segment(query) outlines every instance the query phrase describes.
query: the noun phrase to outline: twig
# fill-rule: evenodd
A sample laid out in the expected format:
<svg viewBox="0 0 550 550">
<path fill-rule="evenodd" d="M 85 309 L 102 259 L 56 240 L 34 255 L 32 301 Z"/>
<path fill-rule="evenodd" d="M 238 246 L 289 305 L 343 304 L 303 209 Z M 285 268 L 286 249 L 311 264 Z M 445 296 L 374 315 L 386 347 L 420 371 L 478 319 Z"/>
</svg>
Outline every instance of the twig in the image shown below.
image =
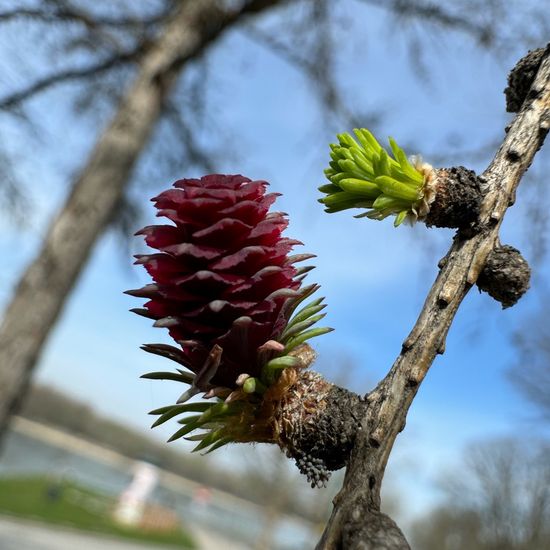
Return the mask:
<svg viewBox="0 0 550 550">
<path fill-rule="evenodd" d="M 21 105 L 21 104 L 35 95 L 55 85 L 70 81 L 79 80 L 83 79 L 103 73 L 123 64 L 136 60 L 142 49 L 141 45 L 132 51 L 110 57 L 96 64 L 80 68 L 64 69 L 39 79 L 23 89 L 8 95 L 0 99 L 0 110 L 5 110 L 12 109 Z"/>
<path fill-rule="evenodd" d="M 276 38 L 271 34 L 265 32 L 254 26 L 248 25 L 245 33 L 246 37 L 270 50 L 288 63 L 304 73 L 316 86 L 323 105 L 333 113 L 341 115 L 347 126 L 360 126 L 356 116 L 348 109 L 343 101 L 339 90 L 331 76 L 332 72 L 325 67 L 321 71 L 320 66 L 331 63 L 331 60 L 325 59 L 322 63 L 319 59 L 313 60 L 298 54 L 295 49 Z M 318 51 L 316 57 L 319 58 L 323 51 Z M 320 42 L 327 37 L 319 37 Z"/>
<path fill-rule="evenodd" d="M 182 114 L 179 110 L 174 101 L 166 101 L 164 108 L 165 115 L 168 121 L 186 149 L 190 160 L 195 163 L 200 165 L 209 173 L 216 173 L 215 163 L 210 158 L 209 154 L 198 144 L 194 134 L 187 124 Z"/>
<path fill-rule="evenodd" d="M 438 353 L 443 353 L 447 334 L 459 306 L 483 268 L 486 258 L 498 241 L 498 234 L 506 209 L 514 203 L 517 186 L 541 146 L 550 126 L 550 46 L 548 46 L 538 73 L 522 109 L 511 125 L 507 135 L 490 165 L 481 177 L 485 194 L 481 210 L 479 232 L 470 239 L 458 233 L 449 251 L 441 263 L 440 272 L 429 293 L 419 317 L 389 373 L 366 398 L 369 404 L 349 463 L 343 488 L 335 499 L 335 508 L 317 549 L 352 549 L 381 548 L 394 550 L 410 548 L 395 524 L 380 512 L 380 490 L 386 464 L 397 435 L 404 427 L 407 413 L 420 385 Z"/>
<path fill-rule="evenodd" d="M 65 22 L 71 22 L 83 24 L 88 27 L 95 28 L 102 26 L 118 28 L 124 27 L 128 28 L 140 28 L 162 22 L 167 17 L 167 12 L 163 11 L 146 18 L 120 17 L 113 17 L 97 15 L 92 15 L 79 8 L 80 9 L 59 6 L 51 9 L 16 8 L 0 12 L 0 23 L 7 21 L 19 19 L 30 19 L 46 23 Z"/>
<path fill-rule="evenodd" d="M 378 2 L 375 0 L 360 0 L 364 3 L 385 9 L 403 18 L 409 17 L 413 17 L 425 22 L 432 22 L 448 28 L 457 29 L 476 37 L 481 44 L 489 45 L 493 39 L 493 33 L 490 26 L 478 24 L 464 16 L 448 12 L 443 8 L 434 2 L 427 3 L 421 2 L 411 2 L 407 0 L 392 0 L 385 2 Z"/>
</svg>

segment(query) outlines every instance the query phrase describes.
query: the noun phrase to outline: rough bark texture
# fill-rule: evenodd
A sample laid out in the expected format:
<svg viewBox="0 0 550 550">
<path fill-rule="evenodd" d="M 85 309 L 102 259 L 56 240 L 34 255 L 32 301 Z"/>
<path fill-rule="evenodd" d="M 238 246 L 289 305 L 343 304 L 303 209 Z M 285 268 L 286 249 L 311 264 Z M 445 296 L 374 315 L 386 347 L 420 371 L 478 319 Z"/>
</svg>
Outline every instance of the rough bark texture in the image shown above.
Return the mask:
<svg viewBox="0 0 550 550">
<path fill-rule="evenodd" d="M 342 534 L 342 550 L 349 548 L 356 548 L 362 550 L 383 550 L 387 549 L 398 550 L 410 550 L 410 547 L 402 532 L 394 521 L 388 516 L 380 512 L 373 511 L 369 511 L 363 515 L 356 512 L 352 520 L 345 525 Z"/>
<path fill-rule="evenodd" d="M 440 262 L 440 272 L 430 291 L 414 328 L 403 344 L 402 350 L 388 374 L 366 398 L 368 403 L 347 469 L 343 488 L 335 498 L 333 512 L 317 549 L 362 550 L 409 549 L 405 539 L 393 522 L 380 514 L 380 490 L 386 464 L 397 435 L 404 428 L 407 412 L 421 384 L 437 354 L 444 353 L 446 336 L 460 304 L 471 287 L 476 283 L 489 255 L 498 242 L 498 234 L 506 209 L 513 204 L 517 186 L 542 144 L 550 126 L 550 48 L 547 47 L 535 79 L 520 112 L 511 125 L 504 141 L 490 165 L 480 178 L 484 195 L 479 218 L 479 230 L 471 237 L 458 232 L 446 257 Z"/>
<path fill-rule="evenodd" d="M 510 73 L 508 77 L 508 85 L 504 91 L 506 99 L 506 111 L 514 113 L 519 111 L 530 89 L 542 61 L 545 50 L 543 47 L 535 50 L 531 51 L 519 61 Z"/>
<path fill-rule="evenodd" d="M 496 246 L 489 255 L 484 268 L 477 281 L 477 285 L 479 289 L 486 292 L 493 298 L 501 303 L 504 309 L 512 306 L 516 304 L 529 288 L 531 270 L 527 262 L 516 248 L 508 245 Z"/>
<path fill-rule="evenodd" d="M 200 2 L 181 2 L 178 8 L 167 20 L 163 29 L 141 58 L 136 79 L 124 97 L 111 123 L 103 133 L 75 184 L 62 210 L 49 229 L 42 248 L 19 282 L 0 329 L 0 438 L 5 430 L 9 417 L 16 409 L 26 390 L 41 349 L 63 306 L 90 254 L 93 245 L 111 217 L 130 177 L 133 168 L 159 117 L 162 102 L 184 64 L 199 53 L 226 28 L 247 12 L 255 12 L 277 4 L 279 0 L 260 0 L 248 2 L 239 12 L 222 12 L 216 0 L 204 0 Z"/>
<path fill-rule="evenodd" d="M 460 166 L 437 170 L 436 189 L 435 198 L 425 219 L 425 223 L 428 227 L 433 226 L 437 227 L 458 228 L 464 230 L 472 229 L 478 219 L 482 198 L 479 182 L 475 172 Z"/>
</svg>

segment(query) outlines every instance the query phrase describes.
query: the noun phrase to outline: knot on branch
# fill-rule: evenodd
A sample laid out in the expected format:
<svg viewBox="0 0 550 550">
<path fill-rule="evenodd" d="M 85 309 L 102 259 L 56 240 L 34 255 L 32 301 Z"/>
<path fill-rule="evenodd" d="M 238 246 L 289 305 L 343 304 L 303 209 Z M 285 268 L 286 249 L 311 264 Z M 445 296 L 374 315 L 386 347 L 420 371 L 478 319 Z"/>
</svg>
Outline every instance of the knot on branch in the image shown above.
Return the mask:
<svg viewBox="0 0 550 550">
<path fill-rule="evenodd" d="M 477 281 L 477 285 L 480 291 L 485 291 L 493 298 L 502 304 L 503 309 L 513 306 L 525 293 L 529 287 L 531 270 L 527 262 L 516 248 L 508 245 L 502 245 L 494 248 L 489 255 L 484 268 Z"/>
<path fill-rule="evenodd" d="M 519 112 L 525 100 L 528 96 L 531 87 L 542 61 L 543 57 L 548 46 L 545 48 L 540 48 L 528 52 L 528 54 L 521 58 L 516 65 L 508 75 L 508 85 L 504 91 L 506 99 L 506 111 L 514 113 Z"/>
<path fill-rule="evenodd" d="M 350 521 L 344 526 L 342 534 L 342 548 L 353 550 L 410 550 L 410 547 L 405 538 L 402 532 L 397 525 L 390 517 L 383 513 L 376 511 L 369 511 L 365 513 L 357 509 L 351 516 L 356 515 L 360 517 L 360 521 Z"/>
<path fill-rule="evenodd" d="M 434 181 L 434 187 L 435 197 L 431 203 L 429 211 L 424 221 L 428 227 L 433 226 L 438 227 L 457 228 L 461 230 L 474 229 L 477 224 L 482 200 L 482 193 L 479 180 L 474 171 L 459 166 L 450 168 L 438 169 Z"/>
<path fill-rule="evenodd" d="M 292 383 L 285 391 L 275 418 L 279 434 L 278 442 L 289 458 L 294 459 L 300 472 L 305 475 L 313 487 L 323 487 L 330 477 L 330 471 L 337 470 L 345 466 L 360 426 L 360 419 L 366 404 L 358 395 L 329 383 L 320 375 L 312 371 L 294 371 Z M 289 377 L 291 370 L 287 369 Z M 288 375 L 286 371 L 282 376 Z"/>
</svg>

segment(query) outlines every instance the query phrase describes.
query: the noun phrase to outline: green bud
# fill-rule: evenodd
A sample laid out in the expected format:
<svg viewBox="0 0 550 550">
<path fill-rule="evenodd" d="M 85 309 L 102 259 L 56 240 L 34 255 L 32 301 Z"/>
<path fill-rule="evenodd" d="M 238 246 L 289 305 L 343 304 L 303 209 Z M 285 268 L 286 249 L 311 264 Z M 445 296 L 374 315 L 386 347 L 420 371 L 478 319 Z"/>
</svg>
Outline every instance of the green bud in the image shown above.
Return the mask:
<svg viewBox="0 0 550 550">
<path fill-rule="evenodd" d="M 331 161 L 325 174 L 330 183 L 319 188 L 325 196 L 318 201 L 324 205 L 327 212 L 332 213 L 353 208 L 367 208 L 367 212 L 355 217 L 366 217 L 380 220 L 391 215 L 397 216 L 394 225 L 399 226 L 409 215 L 414 216 L 423 198 L 424 175 L 409 162 L 406 155 L 393 138 L 388 138 L 392 157 L 367 129 L 354 129 L 357 140 L 348 133 L 337 134 L 338 144 L 331 144 Z"/>
<path fill-rule="evenodd" d="M 264 394 L 267 389 L 266 387 L 258 378 L 250 377 L 244 383 L 242 387 L 243 391 L 249 394 L 255 393 Z"/>
</svg>

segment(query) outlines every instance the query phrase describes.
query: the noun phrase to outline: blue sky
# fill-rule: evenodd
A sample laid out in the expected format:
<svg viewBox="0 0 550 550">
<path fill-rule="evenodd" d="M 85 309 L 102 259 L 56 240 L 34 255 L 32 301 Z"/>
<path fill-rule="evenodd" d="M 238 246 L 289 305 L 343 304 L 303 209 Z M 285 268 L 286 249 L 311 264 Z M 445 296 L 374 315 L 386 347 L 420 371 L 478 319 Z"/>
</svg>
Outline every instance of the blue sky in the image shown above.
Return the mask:
<svg viewBox="0 0 550 550">
<path fill-rule="evenodd" d="M 326 114 L 308 90 L 309 83 L 298 72 L 239 32 L 228 33 L 210 55 L 211 83 L 208 92 L 214 105 L 208 117 L 226 125 L 235 154 L 220 161 L 220 171 L 271 181 L 272 190 L 284 193 L 276 205 L 291 216 L 287 234 L 303 241 L 305 251 L 316 253 L 316 268 L 307 279 L 320 283 L 328 303 L 326 323 L 337 330 L 314 341 L 319 354 L 318 369 L 330 379 L 345 378 L 348 387 L 363 394 L 387 372 L 412 326 L 436 274 L 436 263 L 450 245 L 452 233 L 418 227 L 393 229 L 392 223 L 353 219 L 348 212 L 327 216 L 316 201 L 328 155 L 328 145 L 336 132 L 351 130 L 328 122 Z M 345 54 L 337 72 L 344 85 L 346 101 L 354 108 L 382 113 L 377 135 L 381 141 L 391 134 L 400 144 L 412 143 L 425 158 L 455 149 L 474 152 L 502 135 L 507 119 L 502 92 L 508 70 L 523 51 L 519 49 L 499 58 L 480 50 L 470 38 L 453 32 L 425 42 L 430 82 L 419 78 L 407 55 L 408 43 L 384 13 L 349 1 L 341 15 L 348 18 L 350 38 L 336 42 Z M 405 432 L 400 436 L 389 466 L 388 485 L 415 500 L 417 514 L 438 499 L 430 481 L 448 464 L 458 460 L 466 443 L 519 430 L 534 434 L 540 429 L 529 421 L 529 408 L 503 376 L 516 357 L 508 338 L 542 299 L 548 261 L 538 264 L 530 294 L 515 307 L 502 312 L 498 304 L 474 289 L 467 297 L 450 332 L 445 355 L 437 358 L 411 409 Z M 149 434 L 147 410 L 170 403 L 182 392 L 174 384 L 139 380 L 139 374 L 168 367 L 163 360 L 138 350 L 141 343 L 167 341 L 165 333 L 127 311 L 140 303 L 121 292 L 147 281 L 110 233 L 99 242 L 48 344 L 37 371 L 37 379 L 88 401 L 96 408 Z M 95 121 L 77 119 L 66 105 L 73 90 L 64 86 L 29 104 L 29 111 L 44 130 L 43 140 L 34 140 L 3 117 L 0 132 L 18 154 L 18 171 L 27 183 L 34 208 L 29 229 L 17 231 L 6 221 L 1 221 L 0 251 L 8 260 L 0 274 L 0 305 L 5 304 L 22 269 L 35 253 L 49 219 L 61 205 L 68 176 L 77 170 L 95 138 Z M 523 248 L 529 239 L 527 211 L 520 192 L 517 205 L 507 214 L 502 241 Z M 18 87 L 35 66 L 31 56 L 23 56 L 22 71 L 13 70 L 14 48 L 7 33 L 0 41 L 0 60 L 12 69 L 6 72 L 9 87 Z M 489 158 L 459 158 L 458 162 L 482 172 Z M 172 182 L 160 181 L 142 195 L 144 201 Z M 196 170 L 183 168 L 171 178 L 200 176 Z M 209 143 L 211 127 L 196 128 L 203 142 Z M 340 372 L 339 365 L 353 365 L 352 373 Z M 145 223 L 151 223 L 155 214 L 149 206 Z M 165 438 L 170 431 L 159 429 L 153 435 Z"/>
</svg>

